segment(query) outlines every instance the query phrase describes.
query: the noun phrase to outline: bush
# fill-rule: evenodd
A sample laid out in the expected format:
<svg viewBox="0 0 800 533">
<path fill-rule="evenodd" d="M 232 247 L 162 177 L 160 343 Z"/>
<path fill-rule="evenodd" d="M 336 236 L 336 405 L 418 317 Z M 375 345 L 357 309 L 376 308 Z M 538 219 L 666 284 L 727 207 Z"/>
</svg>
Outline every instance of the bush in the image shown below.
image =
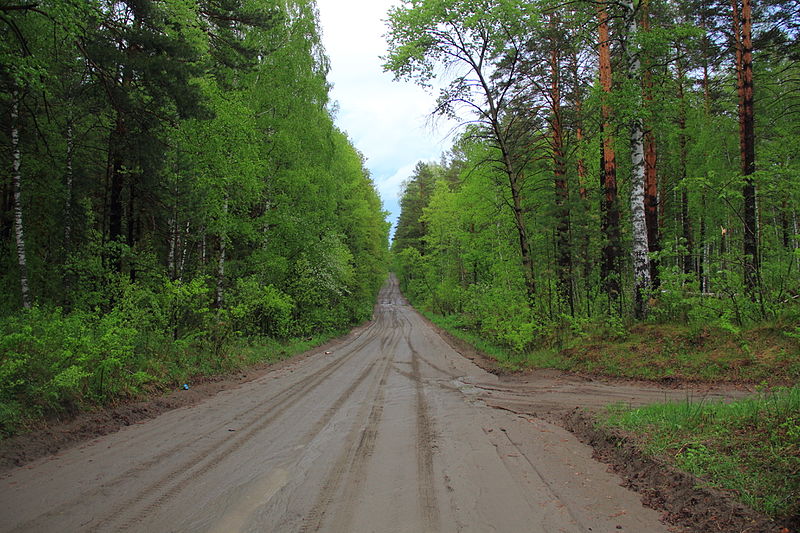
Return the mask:
<svg viewBox="0 0 800 533">
<path fill-rule="evenodd" d="M 292 298 L 273 286 L 263 284 L 254 277 L 239 279 L 235 288 L 229 299 L 231 305 L 230 310 L 231 317 L 234 321 L 233 328 L 247 335 L 263 335 L 281 338 L 286 338 L 292 333 L 293 325 L 292 316 L 294 305 Z"/>
<path fill-rule="evenodd" d="M 518 292 L 498 287 L 477 284 L 472 286 L 468 290 L 465 298 L 464 311 L 470 325 L 494 341 L 510 348 L 516 352 L 522 352 L 531 347 L 534 341 L 550 334 L 552 328 L 536 319 L 530 308 Z"/>
<path fill-rule="evenodd" d="M 77 409 L 84 402 L 96 402 L 124 392 L 131 392 L 135 385 L 124 371 L 136 362 L 133 347 L 136 330 L 126 326 L 113 315 L 101 317 L 78 311 L 65 316 L 60 308 L 34 308 L 2 320 L 0 324 L 0 432 L 11 433 L 27 419 L 51 413 Z"/>
<path fill-rule="evenodd" d="M 28 420 L 50 414 L 75 411 L 83 406 L 106 403 L 111 399 L 139 394 L 145 384 L 186 375 L 205 365 L 207 359 L 220 356 L 221 349 L 209 356 L 204 344 L 213 316 L 208 306 L 209 291 L 203 278 L 185 282 L 164 280 L 159 290 L 120 280 L 116 305 L 106 313 L 100 309 L 65 312 L 60 308 L 35 307 L 0 320 L 0 433 L 11 434 Z"/>
</svg>

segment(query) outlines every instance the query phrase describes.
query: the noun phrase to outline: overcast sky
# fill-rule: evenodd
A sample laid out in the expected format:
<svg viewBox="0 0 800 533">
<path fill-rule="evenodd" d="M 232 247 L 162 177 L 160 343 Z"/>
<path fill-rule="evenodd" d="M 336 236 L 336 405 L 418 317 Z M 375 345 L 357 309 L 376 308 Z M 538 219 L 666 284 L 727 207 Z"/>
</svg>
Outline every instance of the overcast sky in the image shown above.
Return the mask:
<svg viewBox="0 0 800 533">
<path fill-rule="evenodd" d="M 399 0 L 317 0 L 324 46 L 331 63 L 331 71 L 328 78 L 333 86 L 332 99 L 338 104 L 337 125 L 348 134 L 355 145 L 367 158 L 367 164 L 393 224 L 399 214 L 399 188 L 402 181 L 410 177 L 418 160 L 438 161 L 442 153 L 448 150 L 452 143 L 452 137 L 447 137 L 453 125 L 440 120 L 433 127 L 427 118 L 434 105 L 435 97 L 419 87 L 407 82 L 393 82 L 393 75 L 383 72 L 380 57 L 386 54 L 385 21 L 390 6 L 399 4 Z"/>
</svg>

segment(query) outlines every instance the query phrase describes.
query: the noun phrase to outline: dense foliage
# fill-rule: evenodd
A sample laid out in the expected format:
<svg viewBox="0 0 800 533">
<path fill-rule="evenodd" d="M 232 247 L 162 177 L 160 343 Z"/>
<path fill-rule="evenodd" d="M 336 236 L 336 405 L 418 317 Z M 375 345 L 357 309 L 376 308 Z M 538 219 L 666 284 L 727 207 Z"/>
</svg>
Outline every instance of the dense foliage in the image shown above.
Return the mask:
<svg viewBox="0 0 800 533">
<path fill-rule="evenodd" d="M 328 103 L 327 62 L 320 40 L 314 0 L 47 0 L 0 6 L 0 111 L 4 121 L 0 141 L 5 167 L 0 184 L 0 431 L 10 432 L 28 417 L 136 393 L 149 383 L 176 380 L 200 371 L 213 372 L 236 366 L 244 339 L 306 337 L 337 330 L 370 317 L 375 295 L 384 278 L 389 226 L 363 159 L 344 134 L 335 128 Z"/>
<path fill-rule="evenodd" d="M 800 89 L 799 5 L 795 2 L 703 1 L 568 2 L 505 0 L 425 0 L 404 3 L 390 13 L 387 68 L 401 78 L 443 84 L 434 112 L 459 118 L 466 124 L 451 154 L 441 163 L 421 163 L 406 184 L 392 250 L 402 286 L 412 301 L 439 314 L 458 316 L 459 325 L 518 352 L 597 329 L 620 330 L 634 320 L 680 323 L 738 333 L 742 327 L 770 321 L 789 338 L 800 337 L 800 237 L 797 230 L 800 201 Z"/>
</svg>

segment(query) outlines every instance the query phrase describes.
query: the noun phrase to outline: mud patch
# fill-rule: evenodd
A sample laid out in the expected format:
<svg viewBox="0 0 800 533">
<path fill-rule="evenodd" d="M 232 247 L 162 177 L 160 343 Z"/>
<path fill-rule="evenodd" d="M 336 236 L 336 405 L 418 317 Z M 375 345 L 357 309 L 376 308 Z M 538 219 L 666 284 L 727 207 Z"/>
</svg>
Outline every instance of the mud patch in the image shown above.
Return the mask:
<svg viewBox="0 0 800 533">
<path fill-rule="evenodd" d="M 663 511 L 663 520 L 669 523 L 683 526 L 696 532 L 785 533 L 798 530 L 800 520 L 794 520 L 790 523 L 778 523 L 737 501 L 730 495 L 716 489 L 704 486 L 698 478 L 645 455 L 640 451 L 631 438 L 618 431 L 595 427 L 595 419 L 591 414 L 576 409 L 554 420 L 578 437 L 583 442 L 593 447 L 596 459 L 609 465 L 624 481 L 624 486 L 642 494 L 642 502 L 649 507 Z"/>
<path fill-rule="evenodd" d="M 623 479 L 625 486 L 641 494 L 644 505 L 663 512 L 662 518 L 665 522 L 697 532 L 784 533 L 800 531 L 800 517 L 787 523 L 779 523 L 737 501 L 731 494 L 706 486 L 698 478 L 643 454 L 631 437 L 620 432 L 595 427 L 595 413 L 606 405 L 616 403 L 632 406 L 668 401 L 697 400 L 730 400 L 752 394 L 752 384 L 712 383 L 692 383 L 682 379 L 650 381 L 535 368 L 513 373 L 503 369 L 490 357 L 423 317 L 428 325 L 442 337 L 456 351 L 483 369 L 500 377 L 499 385 L 475 384 L 482 392 L 478 395 L 488 406 L 522 415 L 540 418 L 564 427 L 594 449 L 595 459 L 606 464 Z"/>
</svg>

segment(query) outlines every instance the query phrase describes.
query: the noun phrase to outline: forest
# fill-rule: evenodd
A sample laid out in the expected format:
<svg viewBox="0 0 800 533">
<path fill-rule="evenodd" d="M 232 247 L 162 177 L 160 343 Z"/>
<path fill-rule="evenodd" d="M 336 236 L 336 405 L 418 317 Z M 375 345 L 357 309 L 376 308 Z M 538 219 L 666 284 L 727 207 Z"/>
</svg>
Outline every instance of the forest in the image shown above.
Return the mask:
<svg viewBox="0 0 800 533">
<path fill-rule="evenodd" d="M 462 125 L 452 151 L 439 163 L 421 162 L 405 184 L 392 250 L 401 285 L 413 304 L 446 318 L 449 325 L 518 355 L 544 347 L 573 348 L 576 340 L 641 337 L 640 348 L 656 343 L 664 331 L 677 332 L 688 353 L 669 347 L 662 364 L 674 370 L 674 360 L 691 354 L 710 339 L 730 339 L 741 369 L 767 358 L 771 370 L 755 377 L 768 380 L 773 369 L 795 383 L 800 374 L 800 236 L 797 231 L 800 202 L 800 4 L 793 1 L 710 0 L 534 1 L 431 1 L 407 3 L 392 10 L 388 22 L 389 51 L 383 65 L 398 78 L 440 88 L 432 105 L 433 115 L 459 119 Z M 704 360 L 700 371 L 743 376 L 720 360 Z M 751 331 L 770 339 L 764 353 L 756 351 Z M 629 363 L 616 361 L 624 374 Z"/>
<path fill-rule="evenodd" d="M 68 413 L 181 383 L 195 375 L 220 373 L 310 345 L 371 317 L 375 297 L 386 276 L 389 224 L 364 159 L 334 122 L 334 105 L 329 101 L 328 60 L 322 47 L 315 3 L 310 0 L 44 0 L 36 2 L 0 2 L 0 144 L 4 165 L 0 185 L 0 434 L 11 435 L 40 417 Z"/>
</svg>

